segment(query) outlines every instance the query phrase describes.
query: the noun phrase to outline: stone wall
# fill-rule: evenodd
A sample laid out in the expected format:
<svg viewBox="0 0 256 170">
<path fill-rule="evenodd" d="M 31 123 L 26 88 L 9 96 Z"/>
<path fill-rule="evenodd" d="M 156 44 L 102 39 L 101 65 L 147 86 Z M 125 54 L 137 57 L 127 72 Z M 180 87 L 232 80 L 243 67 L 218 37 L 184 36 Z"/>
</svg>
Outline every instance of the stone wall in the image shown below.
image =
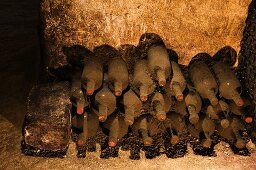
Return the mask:
<svg viewBox="0 0 256 170">
<path fill-rule="evenodd" d="M 240 43 L 249 5 L 252 0 L 188 0 L 160 0 L 156 1 L 152 0 L 120 0 L 116 1 L 112 0 L 71 0 L 42 0 L 41 8 L 45 28 L 44 33 L 47 61 L 47 66 L 54 67 L 58 67 L 66 64 L 65 56 L 62 51 L 62 46 L 71 46 L 77 44 L 83 45 L 88 48 L 91 49 L 102 44 L 108 44 L 116 47 L 122 44 L 130 44 L 137 45 L 140 35 L 146 32 L 153 32 L 159 34 L 164 40 L 167 46 L 177 52 L 180 58 L 181 64 L 187 64 L 194 55 L 200 52 L 207 52 L 212 55 L 216 53 L 218 49 L 226 45 L 229 45 L 238 51 L 240 50 Z"/>
</svg>

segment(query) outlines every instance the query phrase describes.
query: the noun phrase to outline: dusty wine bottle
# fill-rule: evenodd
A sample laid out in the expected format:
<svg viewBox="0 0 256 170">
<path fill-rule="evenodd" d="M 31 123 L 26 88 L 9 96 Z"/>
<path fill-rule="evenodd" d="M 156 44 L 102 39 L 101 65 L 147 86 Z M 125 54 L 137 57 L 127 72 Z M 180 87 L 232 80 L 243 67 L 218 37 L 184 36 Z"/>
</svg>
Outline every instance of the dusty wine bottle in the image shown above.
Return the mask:
<svg viewBox="0 0 256 170">
<path fill-rule="evenodd" d="M 160 93 L 158 92 L 157 91 L 153 97 L 151 105 L 153 109 L 153 115 L 160 121 L 164 121 L 166 118 L 166 113 L 165 108 L 166 110 L 164 96 Z"/>
<path fill-rule="evenodd" d="M 154 45 L 149 48 L 147 53 L 148 59 L 148 63 L 149 69 L 154 78 L 157 80 L 160 86 L 165 86 L 166 82 L 166 79 L 170 76 L 171 72 L 171 66 L 167 50 L 164 46 L 160 45 Z"/>
<path fill-rule="evenodd" d="M 125 109 L 125 122 L 130 125 L 132 125 L 134 121 L 134 118 L 138 117 L 140 115 L 142 107 L 142 103 L 135 93 L 131 90 L 130 90 L 124 94 L 123 101 Z"/>
<path fill-rule="evenodd" d="M 80 134 L 78 140 L 78 144 L 84 144 L 88 138 L 95 136 L 96 136 L 97 131 L 99 126 L 98 116 L 93 112 L 89 113 L 85 112 L 83 116 L 78 115 L 72 118 L 72 125 L 77 128 L 81 130 L 82 130 L 82 134 Z"/>
<path fill-rule="evenodd" d="M 145 146 L 149 146 L 152 145 L 153 141 L 153 139 L 149 136 L 149 132 L 147 119 L 147 115 L 143 116 L 145 115 L 142 116 L 135 120 L 134 124 L 132 126 L 132 130 L 134 134 L 142 137 L 143 143 Z"/>
<path fill-rule="evenodd" d="M 242 98 L 244 101 L 244 105 L 242 106 L 237 106 L 234 101 L 230 100 L 229 103 L 230 108 L 232 113 L 236 115 L 241 116 L 246 123 L 248 123 L 248 124 L 253 122 L 254 108 L 252 103 L 249 98 L 244 97 Z"/>
<path fill-rule="evenodd" d="M 148 97 L 152 92 L 153 94 L 154 88 L 154 84 L 152 79 L 151 79 L 146 60 L 138 60 L 140 61 L 136 62 L 134 69 L 133 81 L 133 85 L 139 89 L 140 93 L 140 98 L 143 102 L 147 101 Z"/>
<path fill-rule="evenodd" d="M 108 66 L 108 71 L 109 85 L 110 89 L 114 92 L 115 96 L 121 96 L 123 90 L 126 89 L 129 83 L 128 71 L 127 66 L 125 62 L 122 58 L 118 57 L 111 60 Z"/>
<path fill-rule="evenodd" d="M 240 133 L 241 130 L 242 132 L 245 128 L 241 121 L 242 120 L 236 119 L 238 118 L 233 118 L 231 125 L 231 127 L 236 138 L 236 141 L 235 146 L 240 149 L 245 147 L 246 144 Z"/>
<path fill-rule="evenodd" d="M 108 88 L 106 83 L 104 83 L 103 87 L 95 96 L 95 111 L 99 117 L 99 121 L 102 122 L 104 122 L 107 118 L 110 115 L 115 111 L 116 107 L 116 98 L 113 94 Z"/>
<path fill-rule="evenodd" d="M 186 87 L 186 81 L 181 70 L 179 66 L 176 62 L 172 61 L 171 62 L 173 74 L 173 76 L 170 83 L 170 88 L 172 92 L 172 96 L 176 96 L 175 97 L 178 101 L 182 101 L 183 99 L 183 92 Z"/>
<path fill-rule="evenodd" d="M 210 70 L 206 64 L 202 61 L 196 61 L 192 63 L 191 63 L 189 67 L 189 75 L 195 87 L 198 92 L 202 97 L 203 98 L 209 99 L 210 103 L 214 106 L 218 104 L 218 99 L 216 98 L 216 94 L 218 90 L 218 88 L 217 83 L 212 74 Z"/>
<path fill-rule="evenodd" d="M 71 94 L 71 96 L 70 98 L 73 106 L 76 107 L 76 113 L 80 115 L 84 113 L 84 109 L 87 105 L 88 106 L 87 98 L 85 97 L 81 88 L 81 75 L 80 73 L 76 73 L 76 74 L 72 76 Z"/>
<path fill-rule="evenodd" d="M 95 92 L 94 91 L 100 88 L 102 84 L 103 74 L 103 67 L 101 63 L 98 59 L 94 58 L 90 58 L 87 63 L 85 63 L 81 79 L 82 85 L 85 90 L 87 95 L 91 95 Z"/>
<path fill-rule="evenodd" d="M 229 121 L 226 116 L 230 111 L 229 105 L 224 101 L 223 100 L 219 100 L 219 101 L 218 105 L 214 106 L 210 105 L 207 107 L 206 113 L 211 119 L 216 120 L 220 120 L 220 123 L 223 128 L 227 128 L 229 125 L 230 124 Z M 224 117 L 222 116 L 221 115 L 222 112 L 224 115 Z"/>
<path fill-rule="evenodd" d="M 170 133 L 170 141 L 172 145 L 175 145 L 179 143 L 182 137 L 181 138 L 182 134 L 183 134 L 187 132 L 186 127 L 185 121 L 179 113 L 172 112 L 168 112 L 170 113 L 167 113 L 167 119 L 164 121 L 165 127 L 169 129 Z"/>
<path fill-rule="evenodd" d="M 118 115 L 111 115 L 103 125 L 104 127 L 105 128 L 109 130 L 109 132 L 108 137 L 109 135 L 108 141 L 108 145 L 111 147 L 115 147 L 120 139 L 127 134 L 128 130 L 128 124 L 126 124 L 123 117 L 119 117 Z"/>
<path fill-rule="evenodd" d="M 221 62 L 217 62 L 217 63 L 212 66 L 214 67 L 212 67 L 218 80 L 219 84 L 219 91 L 221 96 L 227 99 L 232 100 L 239 106 L 243 106 L 244 104 L 244 102 L 239 93 L 240 93 L 241 85 L 239 81 L 235 76 L 235 75 L 232 71 L 225 63 Z"/>
<path fill-rule="evenodd" d="M 198 113 L 200 112 L 202 105 L 202 101 L 198 93 L 194 90 L 190 90 L 188 94 L 186 95 L 185 100 L 186 105 L 189 113 L 189 119 L 190 123 L 195 124 L 198 122 L 199 118 Z"/>
<path fill-rule="evenodd" d="M 206 138 L 202 143 L 202 146 L 205 148 L 210 148 L 212 143 L 212 141 L 211 137 L 214 133 L 215 129 L 215 125 L 213 121 L 214 120 L 209 119 L 211 118 L 205 117 L 202 123 L 202 127 L 204 134 Z"/>
</svg>

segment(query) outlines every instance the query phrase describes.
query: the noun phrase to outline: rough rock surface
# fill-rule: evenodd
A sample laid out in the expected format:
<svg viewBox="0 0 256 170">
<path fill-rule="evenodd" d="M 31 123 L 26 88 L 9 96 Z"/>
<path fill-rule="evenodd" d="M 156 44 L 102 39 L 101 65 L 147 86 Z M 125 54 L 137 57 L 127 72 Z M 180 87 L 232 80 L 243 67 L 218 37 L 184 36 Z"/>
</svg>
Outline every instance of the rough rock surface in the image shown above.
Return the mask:
<svg viewBox="0 0 256 170">
<path fill-rule="evenodd" d="M 227 1 L 219 0 L 192 0 L 188 1 L 182 0 L 161 0 L 157 1 L 151 0 L 147 1 L 135 0 L 118 0 L 120 1 L 107 0 L 103 1 L 99 0 L 90 1 L 86 0 L 75 0 L 71 1 L 65 0 L 55 0 L 53 1 L 43 0 L 41 6 L 41 11 L 44 28 L 44 35 L 46 51 L 46 66 L 54 67 L 56 68 L 61 66 L 67 64 L 66 57 L 62 51 L 62 46 L 82 45 L 90 49 L 103 44 L 108 44 L 114 47 L 124 44 L 130 44 L 137 45 L 140 36 L 146 32 L 152 32 L 158 34 L 163 38 L 166 45 L 176 51 L 181 59 L 181 64 L 187 64 L 194 55 L 200 52 L 207 52 L 213 55 L 222 47 L 228 45 L 232 47 L 238 52 L 240 49 L 240 43 L 249 5 L 251 0 L 232 0 Z"/>
<path fill-rule="evenodd" d="M 65 82 L 58 83 L 39 85 L 33 88 L 30 93 L 29 98 L 27 114 L 25 118 L 24 123 L 22 147 L 23 152 L 29 155 L 52 156 L 59 156 L 64 155 L 67 149 L 70 137 L 70 111 L 71 105 L 69 99 L 69 83 Z"/>
</svg>

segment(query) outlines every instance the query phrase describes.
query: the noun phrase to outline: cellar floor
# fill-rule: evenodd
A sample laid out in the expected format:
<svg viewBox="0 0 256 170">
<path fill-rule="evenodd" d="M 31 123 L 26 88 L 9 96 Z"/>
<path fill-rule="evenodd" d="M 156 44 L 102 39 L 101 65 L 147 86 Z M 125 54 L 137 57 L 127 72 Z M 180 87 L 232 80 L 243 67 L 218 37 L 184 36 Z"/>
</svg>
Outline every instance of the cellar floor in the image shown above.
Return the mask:
<svg viewBox="0 0 256 170">
<path fill-rule="evenodd" d="M 234 155 L 227 144 L 221 143 L 216 146 L 217 157 L 204 157 L 193 154 L 191 148 L 188 149 L 188 153 L 185 157 L 176 159 L 169 159 L 163 155 L 151 160 L 146 159 L 142 153 L 140 160 L 133 161 L 129 159 L 129 152 L 123 151 L 119 151 L 119 158 L 112 158 L 105 160 L 99 158 L 99 149 L 94 153 L 88 153 L 86 158 L 82 159 L 76 158 L 75 144 L 71 142 L 66 158 L 46 158 L 26 156 L 22 154 L 20 149 L 21 133 L 21 117 L 14 117 L 8 120 L 2 115 L 12 114 L 16 112 L 22 113 L 19 115 L 24 115 L 25 111 L 24 99 L 23 102 L 19 102 L 18 107 L 5 107 L 4 114 L 0 114 L 0 169 L 56 169 L 130 169 L 145 169 L 149 170 L 154 169 L 185 169 L 194 170 L 203 169 L 224 169 L 228 170 L 234 169 L 241 170 L 245 169 L 250 170 L 256 169 L 256 152 L 249 157 Z M 12 123 L 10 122 L 16 119 L 16 123 Z M 18 106 L 16 102 L 14 106 Z"/>
</svg>

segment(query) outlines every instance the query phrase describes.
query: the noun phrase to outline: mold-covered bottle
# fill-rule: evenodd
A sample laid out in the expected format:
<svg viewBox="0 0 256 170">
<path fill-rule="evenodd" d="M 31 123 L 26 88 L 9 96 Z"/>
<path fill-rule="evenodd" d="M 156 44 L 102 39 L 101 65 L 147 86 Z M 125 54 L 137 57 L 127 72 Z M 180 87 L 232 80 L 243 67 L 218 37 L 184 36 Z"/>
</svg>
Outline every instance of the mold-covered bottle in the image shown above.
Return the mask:
<svg viewBox="0 0 256 170">
<path fill-rule="evenodd" d="M 202 97 L 203 98 L 208 99 L 212 105 L 216 105 L 218 104 L 218 100 L 216 97 L 217 92 L 218 90 L 218 86 L 216 81 L 209 68 L 205 62 L 201 61 L 196 61 L 192 63 L 191 62 L 189 69 L 189 74 L 190 78 L 194 85 L 194 86 L 198 92 Z"/>
<path fill-rule="evenodd" d="M 198 113 L 200 112 L 202 105 L 202 101 L 199 95 L 196 90 L 192 90 L 192 88 L 187 95 L 186 94 L 185 101 L 189 114 L 189 119 L 190 123 L 195 124 L 198 122 L 199 118 L 199 117 Z"/>
<path fill-rule="evenodd" d="M 211 147 L 212 141 L 211 137 L 214 133 L 215 129 L 215 124 L 213 120 L 207 117 L 205 117 L 202 123 L 202 128 L 206 139 L 204 141 L 203 139 L 202 146 L 205 148 L 209 148 Z"/>
<path fill-rule="evenodd" d="M 119 117 L 118 115 L 112 115 L 103 123 L 104 128 L 108 129 L 109 131 L 108 145 L 111 147 L 115 147 L 120 139 L 125 136 L 128 132 L 128 124 L 125 122 L 123 117 Z"/>
<path fill-rule="evenodd" d="M 176 96 L 175 97 L 178 101 L 182 101 L 183 99 L 183 91 L 185 90 L 186 86 L 186 81 L 181 70 L 179 66 L 176 62 L 172 61 L 171 62 L 173 74 L 173 76 L 170 83 L 170 88 L 172 92 L 172 96 Z"/>
<path fill-rule="evenodd" d="M 153 140 L 149 135 L 149 130 L 147 118 L 148 115 L 143 115 L 141 116 L 137 119 L 135 121 L 133 125 L 132 126 L 132 130 L 134 134 L 141 137 L 143 141 L 143 143 L 145 146 L 149 146 L 152 145 L 153 141 Z"/>
<path fill-rule="evenodd" d="M 152 45 L 148 50 L 147 57 L 148 55 L 148 63 L 149 69 L 154 78 L 157 80 L 160 86 L 165 86 L 167 78 L 170 76 L 171 72 L 171 65 L 169 59 L 168 53 L 166 48 L 162 45 Z"/>
<path fill-rule="evenodd" d="M 166 109 L 165 102 L 163 94 L 162 94 L 158 92 L 156 92 L 153 97 L 151 105 L 153 109 L 153 113 L 152 114 L 160 121 L 164 121 L 166 118 Z"/>
<path fill-rule="evenodd" d="M 88 107 L 88 103 L 86 99 L 86 95 L 85 97 L 84 94 L 81 88 L 81 75 L 80 73 L 76 73 L 76 74 L 72 76 L 71 93 L 70 100 L 71 98 L 72 106 L 75 107 L 76 107 L 76 113 L 80 115 L 84 113 L 84 109 L 87 105 Z"/>
<path fill-rule="evenodd" d="M 179 143 L 182 138 L 182 135 L 187 132 L 185 121 L 183 117 L 179 114 L 174 112 L 170 112 L 167 114 L 167 118 L 164 122 L 165 126 L 170 133 L 170 143 L 173 145 L 175 145 Z"/>
<path fill-rule="evenodd" d="M 103 87 L 95 96 L 95 102 L 94 106 L 95 111 L 99 117 L 99 121 L 104 122 L 107 118 L 110 115 L 115 111 L 116 107 L 116 98 L 114 94 L 108 88 L 106 83 L 104 83 Z"/>
<path fill-rule="evenodd" d="M 148 94 L 149 96 L 154 90 L 154 84 L 152 79 L 151 79 L 146 60 L 140 60 L 136 62 L 134 69 L 133 81 L 133 85 L 139 89 L 140 93 L 140 97 L 141 101 L 145 102 L 148 98 Z"/>
<path fill-rule="evenodd" d="M 123 97 L 123 101 L 125 112 L 125 122 L 130 125 L 132 125 L 134 121 L 134 118 L 138 117 L 140 115 L 142 107 L 142 103 L 135 93 L 131 90 L 129 90 L 129 91 L 125 93 Z"/>
<path fill-rule="evenodd" d="M 129 83 L 129 79 L 127 66 L 125 62 L 122 58 L 118 57 L 113 59 L 112 59 L 108 65 L 108 71 L 109 85 L 110 89 L 114 92 L 115 96 L 121 96 L 123 90 L 126 89 Z"/>
<path fill-rule="evenodd" d="M 217 62 L 217 63 L 212 66 L 214 67 L 212 67 L 218 80 L 219 84 L 219 91 L 221 96 L 227 99 L 232 100 L 237 104 L 235 105 L 241 106 L 245 103 L 244 102 L 240 95 L 241 87 L 241 85 L 239 81 L 236 77 L 235 75 L 229 67 L 225 63 L 221 62 Z"/>
<path fill-rule="evenodd" d="M 200 145 L 204 147 L 205 148 L 210 148 L 212 144 L 212 140 L 211 137 L 213 134 L 215 130 L 215 126 L 214 122 L 210 119 L 204 116 L 200 116 L 199 121 L 195 124 L 188 124 L 188 130 L 191 135 L 196 138 L 200 141 Z M 202 133 L 203 131 L 203 136 L 201 135 Z"/>
<path fill-rule="evenodd" d="M 228 119 L 227 115 L 230 111 L 229 105 L 224 101 L 223 100 L 219 100 L 219 101 L 218 105 L 214 106 L 210 105 L 207 107 L 206 113 L 211 119 L 216 120 L 220 120 L 220 123 L 223 128 L 227 128 L 228 127 L 230 123 Z"/>
<path fill-rule="evenodd" d="M 90 112 L 90 113 L 85 112 L 84 115 L 76 115 L 72 118 L 71 123 L 72 121 L 72 127 L 82 130 L 78 137 L 78 141 L 77 142 L 79 146 L 81 146 L 85 144 L 88 138 L 90 138 L 96 136 L 97 131 L 99 127 L 99 124 L 98 117 L 94 112 Z"/>
<path fill-rule="evenodd" d="M 85 63 L 81 79 L 83 88 L 86 90 L 86 94 L 88 95 L 92 95 L 94 92 L 96 90 L 100 88 L 102 84 L 103 76 L 103 68 L 102 64 L 99 60 L 95 58 L 92 58 L 88 60 L 89 61 Z"/>
<path fill-rule="evenodd" d="M 253 118 L 255 114 L 254 111 L 255 110 L 253 104 L 249 98 L 245 97 L 243 97 L 244 103 L 244 105 L 242 106 L 237 106 L 234 101 L 230 100 L 228 103 L 230 107 L 231 112 L 236 115 L 241 116 L 246 123 L 249 124 L 253 122 Z"/>
</svg>

